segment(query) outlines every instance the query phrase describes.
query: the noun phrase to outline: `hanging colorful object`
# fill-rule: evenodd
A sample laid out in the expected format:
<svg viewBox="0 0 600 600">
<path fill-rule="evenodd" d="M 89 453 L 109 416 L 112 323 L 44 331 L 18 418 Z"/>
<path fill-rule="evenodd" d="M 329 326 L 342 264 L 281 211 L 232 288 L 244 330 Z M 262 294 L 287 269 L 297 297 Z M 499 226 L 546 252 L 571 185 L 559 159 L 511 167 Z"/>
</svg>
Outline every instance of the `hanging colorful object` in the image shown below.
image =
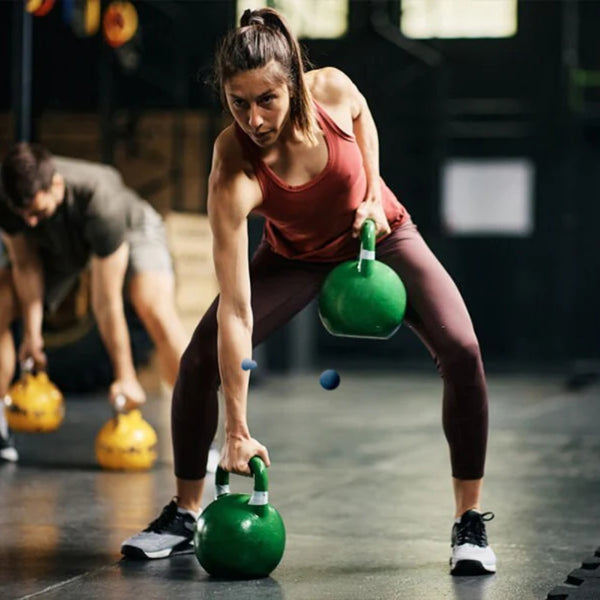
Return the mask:
<svg viewBox="0 0 600 600">
<path fill-rule="evenodd" d="M 40 17 L 44 16 L 49 13 L 55 4 L 55 0 L 27 0 L 25 7 L 27 12 L 31 13 L 35 16 Z"/>
<path fill-rule="evenodd" d="M 104 14 L 103 21 L 103 31 L 105 39 L 109 45 L 115 48 L 120 47 L 131 39 L 136 33 L 138 26 L 138 15 L 136 10 L 131 2 L 123 1 L 116 1 L 110 3 Z"/>
<path fill-rule="evenodd" d="M 68 26 L 71 22 L 73 17 L 74 7 L 75 0 L 62 0 L 62 18 L 64 23 Z"/>
<path fill-rule="evenodd" d="M 71 20 L 71 26 L 75 34 L 79 37 L 88 37 L 96 34 L 100 28 L 101 12 L 101 0 L 70 0 L 74 2 Z"/>
<path fill-rule="evenodd" d="M 85 33 L 89 36 L 96 34 L 98 31 L 100 26 L 101 6 L 100 0 L 86 0 L 85 7 L 85 13 L 84 26 Z"/>
</svg>

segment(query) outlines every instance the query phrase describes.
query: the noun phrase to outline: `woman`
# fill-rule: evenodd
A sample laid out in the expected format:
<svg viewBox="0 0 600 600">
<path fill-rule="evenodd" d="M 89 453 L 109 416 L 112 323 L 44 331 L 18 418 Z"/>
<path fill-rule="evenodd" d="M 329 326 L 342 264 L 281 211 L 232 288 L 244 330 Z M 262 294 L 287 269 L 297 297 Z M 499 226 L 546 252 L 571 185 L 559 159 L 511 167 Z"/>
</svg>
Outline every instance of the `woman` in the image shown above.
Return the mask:
<svg viewBox="0 0 600 600">
<path fill-rule="evenodd" d="M 325 277 L 338 262 L 357 256 L 359 231 L 366 218 L 375 220 L 378 238 L 377 256 L 398 272 L 407 289 L 409 301 L 405 322 L 419 335 L 436 360 L 444 379 L 443 424 L 450 450 L 457 515 L 452 532 L 452 574 L 495 572 L 495 555 L 487 543 L 484 523 L 492 514 L 480 514 L 479 507 L 487 439 L 487 403 L 485 378 L 478 344 L 466 307 L 453 281 L 427 247 L 405 209 L 379 177 L 378 134 L 365 99 L 347 76 L 333 67 L 304 72 L 300 48 L 281 16 L 271 8 L 244 12 L 240 27 L 227 34 L 216 55 L 215 74 L 220 95 L 235 120 L 217 138 L 209 183 L 208 211 L 214 239 L 214 260 L 221 293 L 200 322 L 183 357 L 173 398 L 172 419 L 177 496 L 145 531 L 125 541 L 121 551 L 129 557 L 156 558 L 191 551 L 191 534 L 200 506 L 207 453 L 217 425 L 217 387 L 220 380 L 225 399 L 225 439 L 220 466 L 229 471 L 249 475 L 248 460 L 257 454 L 269 465 L 268 449 L 251 436 L 245 417 L 249 375 L 239 365 L 254 347 L 315 298 Z M 264 238 L 248 266 L 247 217 L 254 212 L 266 217 Z"/>
</svg>

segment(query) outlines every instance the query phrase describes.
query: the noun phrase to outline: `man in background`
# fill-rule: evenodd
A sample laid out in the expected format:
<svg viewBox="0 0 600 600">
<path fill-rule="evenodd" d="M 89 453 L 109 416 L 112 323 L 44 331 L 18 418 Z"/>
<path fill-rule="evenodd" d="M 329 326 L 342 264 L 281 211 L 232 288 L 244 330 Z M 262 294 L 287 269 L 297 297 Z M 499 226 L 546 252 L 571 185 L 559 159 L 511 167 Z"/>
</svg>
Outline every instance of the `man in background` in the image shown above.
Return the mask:
<svg viewBox="0 0 600 600">
<path fill-rule="evenodd" d="M 118 396 L 125 396 L 127 410 L 145 403 L 146 396 L 135 372 L 124 308 L 124 295 L 131 304 L 155 344 L 163 377 L 172 387 L 177 376 L 179 361 L 188 339 L 175 307 L 174 275 L 163 222 L 158 213 L 123 182 L 118 172 L 110 166 L 68 158 L 55 157 L 43 146 L 21 142 L 11 148 L 2 163 L 0 197 L 0 226 L 5 247 L 0 263 L 0 398 L 4 398 L 15 373 L 16 362 L 31 358 L 38 369 L 46 366 L 42 328 L 44 315 L 52 314 L 77 284 L 82 270 L 91 269 L 91 305 L 101 337 L 112 363 L 114 379 L 109 389 L 109 401 L 113 404 Z M 0 410 L 0 459 L 16 461 L 18 456 L 4 418 L 4 411 Z M 23 339 L 16 353 L 9 326 L 18 317 L 23 321 Z"/>
</svg>

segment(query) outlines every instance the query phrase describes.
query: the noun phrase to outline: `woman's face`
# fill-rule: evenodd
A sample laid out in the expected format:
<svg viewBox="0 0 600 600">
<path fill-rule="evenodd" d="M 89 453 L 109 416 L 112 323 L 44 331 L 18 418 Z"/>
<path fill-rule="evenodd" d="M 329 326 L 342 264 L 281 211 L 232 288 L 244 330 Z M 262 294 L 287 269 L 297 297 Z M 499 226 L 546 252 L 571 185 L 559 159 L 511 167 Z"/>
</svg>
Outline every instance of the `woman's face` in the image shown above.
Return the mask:
<svg viewBox="0 0 600 600">
<path fill-rule="evenodd" d="M 229 109 L 236 122 L 250 137 L 255 144 L 264 148 L 274 144 L 289 121 L 290 103 L 290 96 L 283 72 L 279 64 L 272 61 L 263 67 L 247 71 L 237 73 L 224 83 L 224 91 Z"/>
</svg>

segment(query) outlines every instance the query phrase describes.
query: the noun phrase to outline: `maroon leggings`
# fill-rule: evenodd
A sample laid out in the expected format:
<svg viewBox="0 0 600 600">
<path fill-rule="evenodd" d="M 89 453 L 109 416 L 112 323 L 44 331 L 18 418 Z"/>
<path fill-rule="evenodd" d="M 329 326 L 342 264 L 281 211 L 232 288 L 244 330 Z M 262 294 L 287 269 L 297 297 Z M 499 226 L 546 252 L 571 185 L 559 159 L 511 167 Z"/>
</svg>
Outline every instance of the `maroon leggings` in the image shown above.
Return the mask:
<svg viewBox="0 0 600 600">
<path fill-rule="evenodd" d="M 483 477 L 488 428 L 488 411 L 485 377 L 479 347 L 467 309 L 454 282 L 426 245 L 413 223 L 406 223 L 377 244 L 377 259 L 387 264 L 397 272 L 406 286 L 408 299 L 405 323 L 419 336 L 431 353 L 443 378 L 443 428 L 449 445 L 453 477 L 460 479 L 477 479 Z M 173 397 L 172 412 L 172 429 L 176 477 L 184 479 L 199 479 L 205 476 L 208 451 L 216 431 L 218 416 L 217 388 L 219 383 L 217 348 L 217 298 L 200 321 L 182 358 Z M 263 240 L 252 259 L 250 267 L 252 308 L 254 317 L 253 346 L 257 345 L 288 321 L 318 295 L 322 282 L 335 264 L 294 261 L 273 253 Z"/>
</svg>

